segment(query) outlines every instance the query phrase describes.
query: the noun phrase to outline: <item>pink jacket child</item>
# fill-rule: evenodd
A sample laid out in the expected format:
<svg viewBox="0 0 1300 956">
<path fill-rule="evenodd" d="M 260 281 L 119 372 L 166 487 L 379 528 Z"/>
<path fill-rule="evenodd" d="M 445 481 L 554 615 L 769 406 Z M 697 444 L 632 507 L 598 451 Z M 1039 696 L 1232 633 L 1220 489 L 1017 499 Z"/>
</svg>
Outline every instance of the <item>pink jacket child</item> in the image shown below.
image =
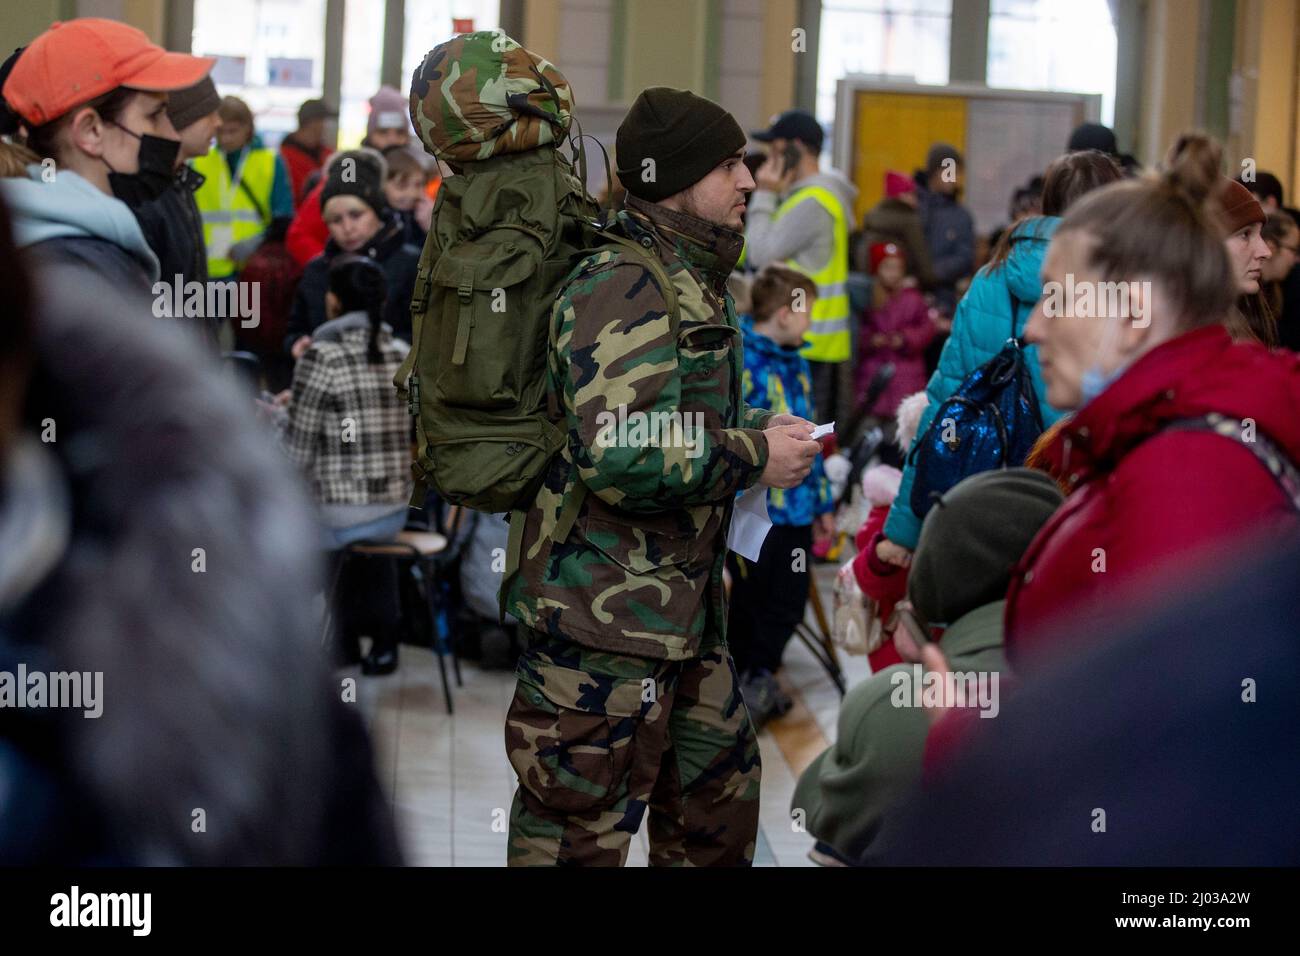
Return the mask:
<svg viewBox="0 0 1300 956">
<path fill-rule="evenodd" d="M 904 284 L 907 277 L 906 259 L 900 246 L 891 242 L 873 244 L 870 254 L 872 272 L 875 277 L 871 304 L 864 313 L 859 341 L 859 350 L 862 357 L 857 369 L 856 396 L 859 403 L 865 397 L 869 383 L 880 367 L 888 363 L 894 365 L 894 376 L 868 411 L 879 418 L 893 417 L 902 398 L 926 387 L 925 350 L 937 332 L 925 300 L 914 285 Z"/>
</svg>

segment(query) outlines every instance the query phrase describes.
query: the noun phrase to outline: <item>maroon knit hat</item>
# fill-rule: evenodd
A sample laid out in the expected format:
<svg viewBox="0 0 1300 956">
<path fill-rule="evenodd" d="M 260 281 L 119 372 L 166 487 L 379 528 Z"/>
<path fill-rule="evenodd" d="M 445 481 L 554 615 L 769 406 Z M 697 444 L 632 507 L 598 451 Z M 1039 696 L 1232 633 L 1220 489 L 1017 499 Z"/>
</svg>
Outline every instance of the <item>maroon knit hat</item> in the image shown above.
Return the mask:
<svg viewBox="0 0 1300 956">
<path fill-rule="evenodd" d="M 1257 222 L 1263 224 L 1267 218 L 1262 206 L 1251 192 L 1239 182 L 1224 177 L 1218 190 L 1216 197 L 1219 208 L 1220 223 L 1226 235 L 1231 235 L 1251 224 Z"/>
</svg>

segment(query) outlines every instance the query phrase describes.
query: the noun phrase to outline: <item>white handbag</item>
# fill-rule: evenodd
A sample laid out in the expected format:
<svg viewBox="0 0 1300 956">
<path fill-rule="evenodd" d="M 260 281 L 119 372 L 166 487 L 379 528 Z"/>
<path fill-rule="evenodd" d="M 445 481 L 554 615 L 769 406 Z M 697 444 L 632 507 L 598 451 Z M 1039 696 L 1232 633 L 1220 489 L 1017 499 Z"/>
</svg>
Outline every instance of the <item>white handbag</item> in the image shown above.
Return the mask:
<svg viewBox="0 0 1300 956">
<path fill-rule="evenodd" d="M 833 607 L 832 642 L 847 654 L 858 656 L 872 653 L 882 645 L 887 635 L 886 622 L 881 620 L 879 602 L 865 595 L 859 586 L 850 562 L 841 568 L 841 573 L 837 575 L 833 591 L 834 601 Z"/>
</svg>

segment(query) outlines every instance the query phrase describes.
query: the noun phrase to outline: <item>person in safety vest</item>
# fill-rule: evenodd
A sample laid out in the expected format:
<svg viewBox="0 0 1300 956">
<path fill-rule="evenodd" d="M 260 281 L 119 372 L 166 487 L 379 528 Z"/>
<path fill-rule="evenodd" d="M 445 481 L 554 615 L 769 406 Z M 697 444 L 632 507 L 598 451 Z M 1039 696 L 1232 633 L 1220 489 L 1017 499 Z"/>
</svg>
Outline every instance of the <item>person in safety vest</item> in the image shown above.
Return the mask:
<svg viewBox="0 0 1300 956">
<path fill-rule="evenodd" d="M 825 134 L 815 118 L 806 111 L 792 110 L 775 117 L 769 129 L 751 133 L 751 138 L 770 145 L 768 156 L 755 175 L 756 188 L 749 205 L 746 220 L 746 266 L 758 270 L 772 263 L 781 263 L 805 273 L 816 283 L 818 291 L 802 355 L 809 360 L 813 378 L 815 412 L 821 422 L 848 417 L 852 395 L 852 345 L 847 284 L 849 265 L 848 237 L 857 189 L 838 171 L 821 172 L 818 160 Z"/>
<path fill-rule="evenodd" d="M 227 95 L 218 109 L 221 120 L 217 133 L 217 143 L 207 154 L 194 160 L 192 166 L 206 179 L 194 196 L 202 216 L 210 279 L 219 280 L 233 277 L 270 231 L 282 235 L 293 215 L 292 191 L 288 171 L 281 156 L 274 150 L 265 147 L 254 131 L 252 112 L 245 101 Z"/>
</svg>

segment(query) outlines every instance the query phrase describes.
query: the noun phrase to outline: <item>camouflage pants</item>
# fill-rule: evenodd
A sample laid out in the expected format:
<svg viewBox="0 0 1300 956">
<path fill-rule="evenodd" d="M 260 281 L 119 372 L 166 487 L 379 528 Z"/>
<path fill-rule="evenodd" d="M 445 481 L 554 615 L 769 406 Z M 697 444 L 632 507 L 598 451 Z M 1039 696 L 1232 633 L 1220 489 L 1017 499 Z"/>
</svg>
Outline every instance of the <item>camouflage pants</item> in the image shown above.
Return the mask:
<svg viewBox="0 0 1300 956">
<path fill-rule="evenodd" d="M 760 762 L 756 735 L 738 689 L 735 669 L 725 644 L 703 649 L 698 657 L 674 663 L 592 651 L 566 640 L 525 629 L 531 643 L 519 660 L 516 692 L 508 713 L 505 733 L 507 754 L 519 778 L 510 816 L 508 865 L 622 865 L 648 806 L 651 865 L 749 865 L 753 858 L 758 827 Z"/>
</svg>

